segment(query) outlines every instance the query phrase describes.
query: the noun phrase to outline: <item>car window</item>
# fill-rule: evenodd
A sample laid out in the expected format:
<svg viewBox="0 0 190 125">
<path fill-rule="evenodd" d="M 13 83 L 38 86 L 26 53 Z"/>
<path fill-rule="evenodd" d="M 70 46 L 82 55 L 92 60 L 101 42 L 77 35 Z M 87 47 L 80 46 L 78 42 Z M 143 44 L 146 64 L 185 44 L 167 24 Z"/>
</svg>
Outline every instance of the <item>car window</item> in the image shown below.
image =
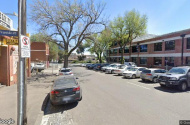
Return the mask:
<svg viewBox="0 0 190 125">
<path fill-rule="evenodd" d="M 145 70 L 145 68 L 140 68 L 137 70 L 141 71 Z"/>
<path fill-rule="evenodd" d="M 161 73 L 166 73 L 166 70 L 161 70 Z"/>
<path fill-rule="evenodd" d="M 154 70 L 154 73 L 161 73 L 161 71 L 159 70 Z"/>
<path fill-rule="evenodd" d="M 55 80 L 55 83 L 56 87 L 57 87 L 68 84 L 76 84 L 76 82 L 74 78 L 61 78 L 63 79 L 59 79 Z"/>
<path fill-rule="evenodd" d="M 189 69 L 183 68 L 172 68 L 171 71 L 170 69 L 168 73 L 179 74 L 186 74 L 188 70 Z"/>
<path fill-rule="evenodd" d="M 68 69 L 66 70 L 61 70 L 61 72 L 68 72 L 72 71 Z"/>
<path fill-rule="evenodd" d="M 146 73 L 151 73 L 151 70 L 144 70 L 141 72 Z"/>
</svg>

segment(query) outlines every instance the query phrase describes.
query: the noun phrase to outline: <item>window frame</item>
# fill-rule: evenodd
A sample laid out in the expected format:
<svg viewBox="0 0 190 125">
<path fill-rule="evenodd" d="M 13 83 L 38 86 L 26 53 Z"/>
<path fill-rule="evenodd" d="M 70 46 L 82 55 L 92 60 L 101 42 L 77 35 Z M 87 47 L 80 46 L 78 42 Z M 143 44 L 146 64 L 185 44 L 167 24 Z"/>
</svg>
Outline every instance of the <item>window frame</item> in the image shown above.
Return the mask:
<svg viewBox="0 0 190 125">
<path fill-rule="evenodd" d="M 174 51 L 175 50 L 175 40 L 171 40 L 169 41 L 165 41 L 165 51 Z M 171 48 L 171 44 L 168 48 L 167 45 L 169 45 L 170 42 L 174 42 L 174 48 L 172 50 Z"/>
</svg>

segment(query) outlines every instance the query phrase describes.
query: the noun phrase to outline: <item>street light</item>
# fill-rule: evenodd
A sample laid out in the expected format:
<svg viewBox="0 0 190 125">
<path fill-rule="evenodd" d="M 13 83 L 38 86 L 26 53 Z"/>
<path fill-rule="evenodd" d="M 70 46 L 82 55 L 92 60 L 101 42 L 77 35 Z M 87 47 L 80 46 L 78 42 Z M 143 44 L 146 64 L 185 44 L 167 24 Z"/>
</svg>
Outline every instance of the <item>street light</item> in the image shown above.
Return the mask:
<svg viewBox="0 0 190 125">
<path fill-rule="evenodd" d="M 15 12 L 11 13 L 3 13 L 6 15 L 17 16 L 18 18 L 18 14 Z"/>
</svg>

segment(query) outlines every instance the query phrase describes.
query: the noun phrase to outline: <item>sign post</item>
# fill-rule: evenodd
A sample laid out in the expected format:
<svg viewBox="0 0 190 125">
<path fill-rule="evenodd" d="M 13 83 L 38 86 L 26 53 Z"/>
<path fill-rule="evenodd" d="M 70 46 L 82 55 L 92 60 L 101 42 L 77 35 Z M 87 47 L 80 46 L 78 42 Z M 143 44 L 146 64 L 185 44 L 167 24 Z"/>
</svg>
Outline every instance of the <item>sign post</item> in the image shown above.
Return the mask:
<svg viewBox="0 0 190 125">
<path fill-rule="evenodd" d="M 28 37 L 21 35 L 26 35 L 26 0 L 18 0 L 18 28 L 19 46 L 19 59 L 18 72 L 18 76 L 17 93 L 17 102 L 18 100 L 17 107 L 17 125 L 27 125 L 27 117 L 26 113 L 27 105 L 26 101 L 27 93 L 26 89 L 27 89 L 26 81 L 25 62 L 25 58 L 30 56 L 30 54 L 28 53 L 30 42 Z M 24 53 L 25 51 L 26 53 L 26 54 Z"/>
</svg>

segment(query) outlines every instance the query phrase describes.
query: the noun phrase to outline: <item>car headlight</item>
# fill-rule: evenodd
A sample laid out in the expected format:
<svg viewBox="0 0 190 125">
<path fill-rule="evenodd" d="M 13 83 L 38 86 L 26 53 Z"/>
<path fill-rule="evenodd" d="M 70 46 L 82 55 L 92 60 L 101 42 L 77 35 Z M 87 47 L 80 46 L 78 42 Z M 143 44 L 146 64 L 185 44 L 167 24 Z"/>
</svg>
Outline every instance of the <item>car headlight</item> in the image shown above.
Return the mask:
<svg viewBox="0 0 190 125">
<path fill-rule="evenodd" d="M 177 78 L 175 77 L 171 77 L 170 80 L 177 80 Z"/>
</svg>

